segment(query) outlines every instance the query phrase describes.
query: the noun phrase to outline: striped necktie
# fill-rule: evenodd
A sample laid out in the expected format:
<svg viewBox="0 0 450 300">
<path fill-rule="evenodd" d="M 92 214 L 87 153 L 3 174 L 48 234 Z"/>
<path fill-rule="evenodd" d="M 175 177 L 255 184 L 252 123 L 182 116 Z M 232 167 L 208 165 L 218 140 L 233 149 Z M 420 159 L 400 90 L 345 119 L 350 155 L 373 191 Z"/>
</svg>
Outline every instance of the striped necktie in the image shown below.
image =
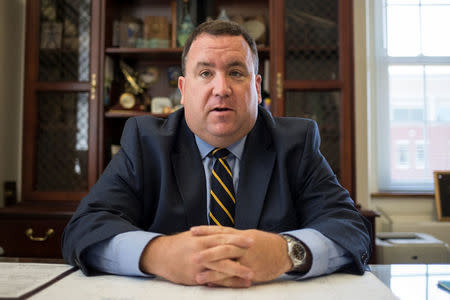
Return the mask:
<svg viewBox="0 0 450 300">
<path fill-rule="evenodd" d="M 210 210 L 209 214 L 210 224 L 213 225 L 234 227 L 235 197 L 233 182 L 233 176 L 230 168 L 226 161 L 226 157 L 230 152 L 224 148 L 215 148 L 211 153 L 216 159 L 213 168 L 211 178 L 210 205 Z"/>
</svg>

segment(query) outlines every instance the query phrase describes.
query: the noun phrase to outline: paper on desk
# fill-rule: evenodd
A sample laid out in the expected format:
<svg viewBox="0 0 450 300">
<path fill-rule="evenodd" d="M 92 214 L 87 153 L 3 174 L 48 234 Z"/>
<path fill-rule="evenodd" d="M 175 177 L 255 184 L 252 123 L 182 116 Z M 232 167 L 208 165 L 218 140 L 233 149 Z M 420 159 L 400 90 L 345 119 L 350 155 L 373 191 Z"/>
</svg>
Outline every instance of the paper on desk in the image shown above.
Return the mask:
<svg viewBox="0 0 450 300">
<path fill-rule="evenodd" d="M 75 299 L 123 300 L 134 299 L 162 299 L 166 300 L 173 299 L 209 299 L 223 299 L 230 300 L 235 299 L 258 300 L 271 299 L 342 299 L 387 300 L 396 299 L 390 290 L 370 272 L 366 272 L 363 276 L 344 274 L 337 274 L 301 281 L 279 280 L 268 283 L 256 285 L 246 289 L 212 288 L 201 286 L 184 286 L 171 283 L 162 279 L 154 279 L 108 275 L 89 277 L 84 276 L 81 272 L 77 271 L 64 278 L 46 289 L 33 296 L 32 299 L 62 299 L 66 300 Z"/>
<path fill-rule="evenodd" d="M 45 284 L 65 272 L 73 268 L 72 266 L 60 264 L 23 263 L 0 262 L 0 298 L 17 298 Z"/>
</svg>

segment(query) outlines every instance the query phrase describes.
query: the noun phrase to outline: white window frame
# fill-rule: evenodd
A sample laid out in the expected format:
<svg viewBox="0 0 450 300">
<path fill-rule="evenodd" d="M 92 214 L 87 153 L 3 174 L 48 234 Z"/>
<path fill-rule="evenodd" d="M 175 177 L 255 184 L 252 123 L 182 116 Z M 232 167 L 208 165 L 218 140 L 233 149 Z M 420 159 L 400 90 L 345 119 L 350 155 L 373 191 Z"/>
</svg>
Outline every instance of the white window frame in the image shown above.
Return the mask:
<svg viewBox="0 0 450 300">
<path fill-rule="evenodd" d="M 390 129 L 391 117 L 389 101 L 389 82 L 388 69 L 389 65 L 415 65 L 419 66 L 428 65 L 450 65 L 450 57 L 428 57 L 424 56 L 408 57 L 389 57 L 387 53 L 386 20 L 387 19 L 385 6 L 386 0 L 366 0 L 368 10 L 369 28 L 369 35 L 372 39 L 369 43 L 370 47 L 368 56 L 372 55 L 374 72 L 369 76 L 370 84 L 373 90 L 371 92 L 376 102 L 375 109 L 375 123 L 376 127 L 375 134 L 376 156 L 377 162 L 376 166 L 378 175 L 377 180 L 378 190 L 388 192 L 429 192 L 433 191 L 433 182 L 418 182 L 414 181 L 408 182 L 395 182 L 391 177 L 391 167 L 393 163 L 396 168 L 397 161 L 391 161 L 391 153 L 393 150 L 390 140 Z M 424 115 L 425 123 L 428 117 L 428 113 L 425 105 Z M 425 142 L 425 158 L 427 155 L 427 142 Z M 425 161 L 424 168 L 427 168 L 427 161 Z M 397 153 L 393 154 L 396 158 Z"/>
<path fill-rule="evenodd" d="M 450 165 L 450 141 L 448 141 L 448 149 L 447 147 L 448 151 L 448 152 L 447 156 L 448 154 L 447 158 L 448 157 L 447 161 L 448 159 L 448 165 Z"/>
</svg>

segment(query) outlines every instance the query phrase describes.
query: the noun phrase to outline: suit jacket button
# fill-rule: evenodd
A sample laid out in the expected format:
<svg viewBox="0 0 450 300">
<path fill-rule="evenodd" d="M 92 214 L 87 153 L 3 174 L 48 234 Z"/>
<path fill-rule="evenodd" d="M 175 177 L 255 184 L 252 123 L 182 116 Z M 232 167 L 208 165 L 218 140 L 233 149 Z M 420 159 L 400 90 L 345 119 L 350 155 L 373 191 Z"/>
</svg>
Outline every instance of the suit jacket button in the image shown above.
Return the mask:
<svg viewBox="0 0 450 300">
<path fill-rule="evenodd" d="M 361 260 L 363 264 L 366 264 L 368 260 L 368 256 L 367 252 L 364 252 L 361 257 Z"/>
</svg>

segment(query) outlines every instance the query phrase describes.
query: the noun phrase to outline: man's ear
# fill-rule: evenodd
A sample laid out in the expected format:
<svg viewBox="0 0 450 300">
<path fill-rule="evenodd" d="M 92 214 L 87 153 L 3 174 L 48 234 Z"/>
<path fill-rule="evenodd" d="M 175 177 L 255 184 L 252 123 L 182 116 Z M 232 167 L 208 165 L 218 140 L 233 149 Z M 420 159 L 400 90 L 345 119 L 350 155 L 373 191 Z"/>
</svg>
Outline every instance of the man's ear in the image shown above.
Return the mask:
<svg viewBox="0 0 450 300">
<path fill-rule="evenodd" d="M 179 76 L 178 79 L 178 87 L 180 91 L 181 95 L 181 104 L 184 105 L 184 93 L 185 77 L 183 76 Z"/>
<path fill-rule="evenodd" d="M 255 81 L 257 93 L 258 100 L 258 104 L 261 104 L 262 100 L 261 91 L 261 85 L 262 79 L 261 75 L 257 74 L 255 77 Z"/>
</svg>

